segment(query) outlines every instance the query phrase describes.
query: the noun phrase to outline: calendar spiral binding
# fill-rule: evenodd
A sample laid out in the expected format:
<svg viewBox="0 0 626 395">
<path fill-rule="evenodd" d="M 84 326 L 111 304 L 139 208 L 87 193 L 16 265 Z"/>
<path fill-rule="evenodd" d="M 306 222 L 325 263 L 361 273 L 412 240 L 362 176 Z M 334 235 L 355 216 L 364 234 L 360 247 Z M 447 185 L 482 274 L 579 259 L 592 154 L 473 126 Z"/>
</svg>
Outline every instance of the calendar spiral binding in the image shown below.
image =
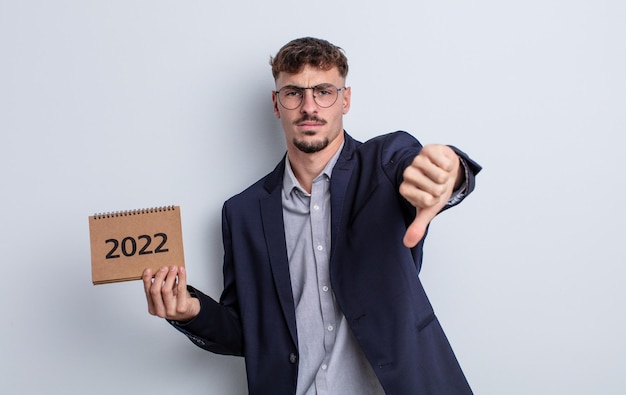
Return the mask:
<svg viewBox="0 0 626 395">
<path fill-rule="evenodd" d="M 176 206 L 172 205 L 167 206 L 163 206 L 157 207 L 128 210 L 111 212 L 98 213 L 94 214 L 93 219 L 104 219 L 122 217 L 137 215 L 148 214 L 160 212 L 169 211 L 175 210 Z"/>
</svg>

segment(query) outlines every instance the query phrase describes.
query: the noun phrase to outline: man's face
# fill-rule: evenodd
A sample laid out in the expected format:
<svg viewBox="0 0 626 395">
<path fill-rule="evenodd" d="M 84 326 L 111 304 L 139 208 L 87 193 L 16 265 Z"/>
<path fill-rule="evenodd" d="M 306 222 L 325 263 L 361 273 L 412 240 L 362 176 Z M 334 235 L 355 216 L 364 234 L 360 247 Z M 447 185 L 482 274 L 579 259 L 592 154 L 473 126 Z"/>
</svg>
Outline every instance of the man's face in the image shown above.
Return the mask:
<svg viewBox="0 0 626 395">
<path fill-rule="evenodd" d="M 305 153 L 311 153 L 320 152 L 328 146 L 338 146 L 343 140 L 343 115 L 348 112 L 350 105 L 350 88 L 338 92 L 337 100 L 332 106 L 325 108 L 318 105 L 313 98 L 313 91 L 309 89 L 305 90 L 301 105 L 289 111 L 279 103 L 276 92 L 272 94 L 275 116 L 281 120 L 289 150 L 295 148 Z M 323 70 L 306 65 L 298 74 L 280 73 L 276 81 L 276 90 L 288 86 L 306 88 L 326 84 L 331 84 L 338 88 L 344 87 L 345 79 L 341 77 L 336 67 L 329 70 Z"/>
</svg>

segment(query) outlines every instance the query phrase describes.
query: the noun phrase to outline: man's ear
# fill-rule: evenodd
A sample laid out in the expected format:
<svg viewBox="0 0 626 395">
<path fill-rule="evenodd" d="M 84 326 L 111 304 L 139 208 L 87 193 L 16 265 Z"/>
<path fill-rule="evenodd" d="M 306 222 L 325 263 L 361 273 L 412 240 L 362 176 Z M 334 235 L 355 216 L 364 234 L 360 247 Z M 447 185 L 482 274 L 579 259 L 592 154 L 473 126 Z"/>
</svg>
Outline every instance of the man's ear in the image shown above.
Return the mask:
<svg viewBox="0 0 626 395">
<path fill-rule="evenodd" d="M 350 108 L 351 98 L 351 87 L 346 87 L 343 97 L 343 115 L 347 114 Z"/>
<path fill-rule="evenodd" d="M 278 104 L 276 91 L 272 91 L 272 97 L 274 116 L 275 114 L 276 118 L 280 119 L 280 113 L 278 108 Z"/>
</svg>

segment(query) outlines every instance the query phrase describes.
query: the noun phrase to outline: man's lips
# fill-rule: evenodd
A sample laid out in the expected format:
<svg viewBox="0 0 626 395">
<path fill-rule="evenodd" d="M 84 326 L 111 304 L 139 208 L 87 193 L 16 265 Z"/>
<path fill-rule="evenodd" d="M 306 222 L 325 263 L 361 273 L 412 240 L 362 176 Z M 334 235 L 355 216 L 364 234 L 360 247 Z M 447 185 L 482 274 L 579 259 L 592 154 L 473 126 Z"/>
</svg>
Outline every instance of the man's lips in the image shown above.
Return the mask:
<svg viewBox="0 0 626 395">
<path fill-rule="evenodd" d="M 327 123 L 323 120 L 315 117 L 304 117 L 294 122 L 297 126 L 302 127 L 317 127 L 325 125 Z"/>
<path fill-rule="evenodd" d="M 313 122 L 309 121 L 307 122 L 302 122 L 297 124 L 298 126 L 303 127 L 310 127 L 323 126 L 324 124 L 325 123 L 317 122 Z"/>
</svg>

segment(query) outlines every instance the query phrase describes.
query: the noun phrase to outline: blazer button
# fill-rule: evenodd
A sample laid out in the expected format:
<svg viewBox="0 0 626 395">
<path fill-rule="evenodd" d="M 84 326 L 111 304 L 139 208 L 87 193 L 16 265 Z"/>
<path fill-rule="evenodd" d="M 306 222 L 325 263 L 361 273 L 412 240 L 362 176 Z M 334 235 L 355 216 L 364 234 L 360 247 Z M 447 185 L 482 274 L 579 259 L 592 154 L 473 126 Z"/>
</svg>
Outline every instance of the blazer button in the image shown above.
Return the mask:
<svg viewBox="0 0 626 395">
<path fill-rule="evenodd" d="M 295 364 L 298 360 L 298 358 L 296 354 L 295 353 L 291 353 L 289 356 L 289 362 L 293 364 Z"/>
</svg>

